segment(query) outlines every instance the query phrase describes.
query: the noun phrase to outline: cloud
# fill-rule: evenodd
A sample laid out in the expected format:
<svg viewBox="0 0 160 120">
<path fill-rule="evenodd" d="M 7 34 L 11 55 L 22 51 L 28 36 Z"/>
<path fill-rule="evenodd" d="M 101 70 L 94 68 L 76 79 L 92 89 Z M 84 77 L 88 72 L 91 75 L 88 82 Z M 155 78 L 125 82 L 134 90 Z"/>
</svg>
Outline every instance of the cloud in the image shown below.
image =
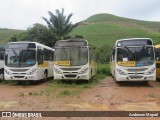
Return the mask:
<svg viewBox="0 0 160 120">
<path fill-rule="evenodd" d="M 151 1 L 143 0 L 93 0 L 0 0 L 0 28 L 5 28 L 24 29 L 28 29 L 26 28 L 36 23 L 40 23 L 45 24 L 44 20 L 40 17 L 43 17 L 49 18 L 48 11 L 52 11 L 54 13 L 56 9 L 59 9 L 64 8 L 65 10 L 65 14 L 73 13 L 74 14 L 71 20 L 75 23 L 83 20 L 91 16 L 92 15 L 99 13 L 108 13 L 113 14 L 124 17 L 136 19 L 160 21 L 160 6 L 159 8 L 160 1 L 158 0 L 149 0 Z"/>
<path fill-rule="evenodd" d="M 133 0 L 129 2 L 126 1 L 128 0 L 122 0 L 127 2 L 124 2 L 123 6 L 120 8 L 116 7 L 118 8 L 116 11 L 117 15 L 124 16 L 131 18 L 143 20 L 160 21 L 160 17 L 158 17 L 160 10 L 160 6 L 159 8 L 160 1 L 158 0 L 146 1 L 148 0 Z"/>
</svg>

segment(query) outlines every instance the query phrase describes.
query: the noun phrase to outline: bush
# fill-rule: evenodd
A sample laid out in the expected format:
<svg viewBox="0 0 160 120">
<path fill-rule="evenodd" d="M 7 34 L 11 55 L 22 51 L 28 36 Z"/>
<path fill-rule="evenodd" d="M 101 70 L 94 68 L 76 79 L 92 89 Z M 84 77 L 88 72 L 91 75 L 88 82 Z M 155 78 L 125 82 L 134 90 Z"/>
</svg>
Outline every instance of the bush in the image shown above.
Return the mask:
<svg viewBox="0 0 160 120">
<path fill-rule="evenodd" d="M 97 74 L 104 74 L 110 76 L 111 74 L 110 69 L 110 65 L 108 64 L 99 64 L 97 68 Z"/>
</svg>

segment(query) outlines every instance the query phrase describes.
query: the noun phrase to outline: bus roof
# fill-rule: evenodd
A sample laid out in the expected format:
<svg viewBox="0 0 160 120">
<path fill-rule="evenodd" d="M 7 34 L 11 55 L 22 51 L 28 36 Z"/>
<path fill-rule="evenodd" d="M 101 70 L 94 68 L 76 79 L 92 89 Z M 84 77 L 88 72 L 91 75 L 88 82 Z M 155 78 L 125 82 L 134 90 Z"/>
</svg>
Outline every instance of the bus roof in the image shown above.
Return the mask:
<svg viewBox="0 0 160 120">
<path fill-rule="evenodd" d="M 122 44 L 119 46 L 132 46 L 145 45 L 153 45 L 153 42 L 151 38 L 128 38 L 126 39 L 120 39 L 116 41 L 115 46 L 117 46 L 118 45 L 119 47 L 118 43 Z M 126 42 L 128 41 L 138 41 L 136 42 Z M 123 41 L 124 41 L 124 42 L 123 43 Z M 147 41 L 147 42 L 146 43 L 146 41 Z"/>
<path fill-rule="evenodd" d="M 55 47 L 60 46 L 60 47 L 69 46 L 88 46 L 88 41 L 84 39 L 70 39 L 66 40 L 58 40 L 55 45 Z M 71 45 L 71 43 L 72 43 L 72 44 Z"/>
<path fill-rule="evenodd" d="M 44 48 L 49 49 L 54 49 L 52 48 L 37 42 L 25 41 L 19 41 L 15 42 L 11 42 L 7 43 L 6 48 L 7 46 L 7 45 L 12 44 L 25 43 L 35 43 L 37 47 L 37 45 L 38 45 Z"/>
<path fill-rule="evenodd" d="M 153 40 L 150 38 L 128 38 L 124 39 L 120 39 L 116 41 L 118 42 L 119 41 L 132 40 Z"/>
</svg>

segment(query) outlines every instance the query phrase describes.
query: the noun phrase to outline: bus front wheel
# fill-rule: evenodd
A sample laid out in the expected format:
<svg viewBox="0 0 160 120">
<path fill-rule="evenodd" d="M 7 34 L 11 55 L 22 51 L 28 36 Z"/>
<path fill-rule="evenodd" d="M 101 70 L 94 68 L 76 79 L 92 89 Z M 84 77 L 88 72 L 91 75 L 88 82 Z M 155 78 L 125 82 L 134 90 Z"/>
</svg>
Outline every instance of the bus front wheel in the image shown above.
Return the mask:
<svg viewBox="0 0 160 120">
<path fill-rule="evenodd" d="M 48 77 L 48 72 L 49 71 L 45 70 L 44 75 L 44 81 L 47 81 Z"/>
</svg>

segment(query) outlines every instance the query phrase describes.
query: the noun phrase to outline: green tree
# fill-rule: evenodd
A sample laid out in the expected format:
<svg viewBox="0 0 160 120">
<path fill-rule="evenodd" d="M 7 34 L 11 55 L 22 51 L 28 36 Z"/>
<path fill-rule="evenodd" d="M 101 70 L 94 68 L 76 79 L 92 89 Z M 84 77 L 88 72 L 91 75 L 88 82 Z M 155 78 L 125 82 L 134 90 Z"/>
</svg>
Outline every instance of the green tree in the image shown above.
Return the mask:
<svg viewBox="0 0 160 120">
<path fill-rule="evenodd" d="M 9 41 L 11 42 L 22 41 L 28 41 L 29 39 L 29 37 L 27 31 L 20 33 L 12 36 Z"/>
<path fill-rule="evenodd" d="M 33 25 L 33 27 L 29 28 L 27 32 L 29 37 L 30 42 L 31 41 L 34 41 L 44 44 L 48 46 L 53 47 L 56 41 L 55 34 L 49 29 L 45 26 L 41 24 L 36 23 L 36 24 Z"/>
<path fill-rule="evenodd" d="M 73 14 L 71 13 L 67 16 L 64 15 L 64 10 L 63 7 L 61 13 L 58 9 L 54 12 L 56 13 L 54 14 L 50 11 L 47 13 L 50 15 L 50 19 L 48 20 L 47 18 L 43 17 L 42 17 L 46 22 L 48 26 L 49 29 L 56 34 L 56 38 L 57 40 L 62 39 L 66 39 L 64 38 L 68 37 L 68 33 L 72 31 L 74 27 L 75 28 L 78 24 L 79 23 L 74 24 L 73 25 L 71 21 L 70 23 L 70 20 Z"/>
<path fill-rule="evenodd" d="M 38 42 L 44 44 L 48 46 L 53 47 L 56 41 L 55 34 L 45 26 L 41 24 L 37 23 L 35 24 L 31 27 L 26 30 L 28 31 L 19 34 L 19 35 L 11 37 L 10 41 L 16 41 L 14 40 L 21 41 L 29 41 Z"/>
<path fill-rule="evenodd" d="M 13 35 L 10 39 L 9 41 L 12 42 L 16 42 L 17 40 L 17 36 L 15 35 Z"/>
</svg>

